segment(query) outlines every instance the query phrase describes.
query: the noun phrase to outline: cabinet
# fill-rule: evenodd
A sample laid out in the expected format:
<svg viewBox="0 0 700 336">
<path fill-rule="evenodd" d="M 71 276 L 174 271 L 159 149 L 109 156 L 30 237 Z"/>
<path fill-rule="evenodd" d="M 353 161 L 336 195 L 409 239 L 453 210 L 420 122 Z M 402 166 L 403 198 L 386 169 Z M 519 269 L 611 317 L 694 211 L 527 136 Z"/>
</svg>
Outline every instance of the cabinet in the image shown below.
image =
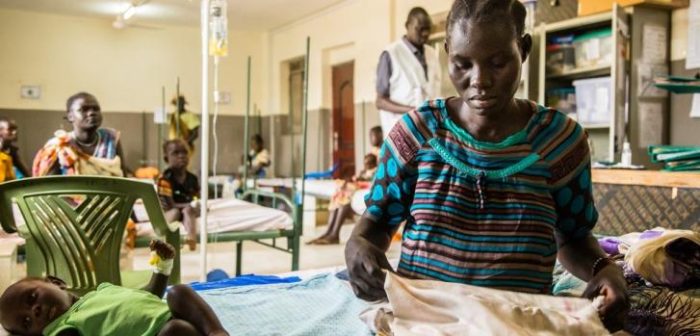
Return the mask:
<svg viewBox="0 0 700 336">
<path fill-rule="evenodd" d="M 617 161 L 625 135 L 625 110 L 628 66 L 627 55 L 629 37 L 628 14 L 618 7 L 612 12 L 572 19 L 551 24 L 543 24 L 538 27 L 539 42 L 539 69 L 538 102 L 562 110 L 571 109 L 569 115 L 578 120 L 588 133 L 593 161 Z M 556 59 L 561 59 L 558 67 Z M 582 113 L 586 105 L 586 114 Z M 587 94 L 582 98 L 582 91 Z"/>
<path fill-rule="evenodd" d="M 668 140 L 668 119 L 669 112 L 668 95 L 652 88 L 652 77 L 668 73 L 670 42 L 670 8 L 656 6 L 640 5 L 623 8 L 616 5 L 611 12 L 576 18 L 551 24 L 540 24 L 537 29 L 539 41 L 538 80 L 537 102 L 557 108 L 558 101 L 574 92 L 579 93 L 583 87 L 583 95 L 577 94 L 576 112 L 569 115 L 578 120 L 588 133 L 594 161 L 619 161 L 624 141 L 630 142 L 632 150 L 632 163 L 653 167 L 646 152 L 647 146 L 655 144 L 666 144 Z M 601 84 L 604 78 L 609 78 L 608 84 Z M 566 107 L 570 99 L 559 105 Z M 559 66 L 554 61 L 561 58 Z"/>
</svg>

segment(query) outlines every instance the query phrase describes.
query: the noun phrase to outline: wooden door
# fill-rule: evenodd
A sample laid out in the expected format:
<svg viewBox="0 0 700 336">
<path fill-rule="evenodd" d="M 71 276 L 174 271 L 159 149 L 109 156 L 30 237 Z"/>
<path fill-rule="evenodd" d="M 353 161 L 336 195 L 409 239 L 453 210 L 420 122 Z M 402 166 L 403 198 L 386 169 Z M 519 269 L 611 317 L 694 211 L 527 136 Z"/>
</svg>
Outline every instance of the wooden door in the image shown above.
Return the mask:
<svg viewBox="0 0 700 336">
<path fill-rule="evenodd" d="M 355 172 L 354 120 L 354 62 L 350 62 L 335 66 L 332 69 L 333 133 L 333 158 L 334 164 L 340 164 L 334 175 L 334 178 L 347 178 L 352 176 Z"/>
</svg>

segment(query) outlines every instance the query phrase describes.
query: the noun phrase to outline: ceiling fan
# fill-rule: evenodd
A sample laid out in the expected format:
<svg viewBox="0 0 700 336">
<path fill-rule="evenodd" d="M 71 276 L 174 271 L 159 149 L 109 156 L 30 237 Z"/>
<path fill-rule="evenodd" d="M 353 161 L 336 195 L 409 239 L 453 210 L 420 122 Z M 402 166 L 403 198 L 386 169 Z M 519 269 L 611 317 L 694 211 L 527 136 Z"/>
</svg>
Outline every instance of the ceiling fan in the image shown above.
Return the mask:
<svg viewBox="0 0 700 336">
<path fill-rule="evenodd" d="M 138 8 L 148 3 L 151 0 L 133 0 L 116 18 L 112 25 L 115 29 L 136 28 L 156 30 L 161 29 L 161 28 L 155 26 L 143 25 L 130 22 L 138 10 Z"/>
</svg>

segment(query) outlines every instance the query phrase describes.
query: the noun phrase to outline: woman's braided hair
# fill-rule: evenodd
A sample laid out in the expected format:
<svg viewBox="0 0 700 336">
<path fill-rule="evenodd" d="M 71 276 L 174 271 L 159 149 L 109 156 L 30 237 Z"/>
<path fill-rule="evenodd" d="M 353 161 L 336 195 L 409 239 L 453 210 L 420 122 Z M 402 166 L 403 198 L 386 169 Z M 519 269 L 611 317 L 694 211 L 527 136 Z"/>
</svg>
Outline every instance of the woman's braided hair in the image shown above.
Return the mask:
<svg viewBox="0 0 700 336">
<path fill-rule="evenodd" d="M 504 14 L 510 16 L 515 31 L 514 32 L 518 38 L 524 35 L 526 11 L 525 7 L 517 0 L 455 0 L 449 13 L 446 25 L 447 38 L 449 38 L 452 26 L 462 20 L 469 20 L 486 21 L 497 20 L 503 18 Z"/>
</svg>

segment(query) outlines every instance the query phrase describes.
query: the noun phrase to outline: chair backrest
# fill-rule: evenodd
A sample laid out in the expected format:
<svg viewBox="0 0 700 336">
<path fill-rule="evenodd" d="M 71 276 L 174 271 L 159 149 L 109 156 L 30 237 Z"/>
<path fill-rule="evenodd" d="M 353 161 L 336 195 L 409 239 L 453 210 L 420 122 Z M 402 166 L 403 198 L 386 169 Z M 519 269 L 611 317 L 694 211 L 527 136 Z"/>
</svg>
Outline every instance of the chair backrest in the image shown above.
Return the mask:
<svg viewBox="0 0 700 336">
<path fill-rule="evenodd" d="M 176 247 L 177 252 L 171 282 L 179 283 L 179 231 L 171 232 L 164 217 L 157 194 L 152 184 L 122 178 L 89 176 L 51 176 L 13 181 L 0 184 L 0 223 L 6 232 L 18 232 L 26 239 L 27 263 L 28 276 L 56 276 L 66 281 L 71 291 L 81 294 L 95 289 L 100 283 L 105 282 L 121 285 L 119 260 L 125 229 L 135 201 L 142 199 L 151 222 L 157 235 Z M 25 225 L 17 225 L 13 210 L 18 208 Z"/>
</svg>

